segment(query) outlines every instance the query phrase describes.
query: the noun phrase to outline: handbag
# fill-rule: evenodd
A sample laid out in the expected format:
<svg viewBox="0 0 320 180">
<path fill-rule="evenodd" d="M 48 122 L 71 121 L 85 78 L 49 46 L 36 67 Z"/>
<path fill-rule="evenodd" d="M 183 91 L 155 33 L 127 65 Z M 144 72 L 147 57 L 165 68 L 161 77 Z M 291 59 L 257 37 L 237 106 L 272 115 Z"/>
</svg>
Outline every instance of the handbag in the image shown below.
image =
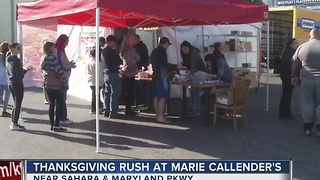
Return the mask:
<svg viewBox="0 0 320 180">
<path fill-rule="evenodd" d="M 45 77 L 45 87 L 48 88 L 61 88 L 62 86 L 62 81 L 60 76 L 59 75 L 59 74 L 51 72 L 47 73 L 44 77 Z"/>
</svg>

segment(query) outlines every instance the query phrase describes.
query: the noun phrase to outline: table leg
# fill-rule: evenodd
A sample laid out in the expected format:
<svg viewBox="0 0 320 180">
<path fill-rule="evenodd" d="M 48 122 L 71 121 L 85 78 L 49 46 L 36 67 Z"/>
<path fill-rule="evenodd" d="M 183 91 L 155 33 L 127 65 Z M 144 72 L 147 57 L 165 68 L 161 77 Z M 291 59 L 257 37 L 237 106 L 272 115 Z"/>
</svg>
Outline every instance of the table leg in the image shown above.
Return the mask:
<svg viewBox="0 0 320 180">
<path fill-rule="evenodd" d="M 205 109 L 206 107 L 205 112 L 205 121 L 210 121 L 210 90 L 212 89 L 208 88 L 205 88 Z"/>
<path fill-rule="evenodd" d="M 147 103 L 148 107 L 147 112 L 153 112 L 153 97 L 154 99 L 153 94 L 153 90 L 152 81 L 148 82 L 147 81 L 148 89 L 148 96 Z"/>
<path fill-rule="evenodd" d="M 187 105 L 186 92 L 186 86 L 182 86 L 182 113 L 181 118 L 186 118 Z"/>
</svg>

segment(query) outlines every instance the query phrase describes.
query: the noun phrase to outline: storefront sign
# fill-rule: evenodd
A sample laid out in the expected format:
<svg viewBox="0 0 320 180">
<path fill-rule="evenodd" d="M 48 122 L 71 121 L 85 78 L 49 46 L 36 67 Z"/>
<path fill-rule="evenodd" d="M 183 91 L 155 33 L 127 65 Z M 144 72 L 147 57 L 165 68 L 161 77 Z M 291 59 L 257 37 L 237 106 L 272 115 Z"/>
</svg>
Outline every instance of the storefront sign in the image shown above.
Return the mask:
<svg viewBox="0 0 320 180">
<path fill-rule="evenodd" d="M 278 0 L 277 3 L 278 6 L 289 6 L 294 5 L 305 4 L 320 3 L 320 0 Z"/>
<path fill-rule="evenodd" d="M 315 21 L 310 19 L 302 19 L 301 27 L 304 29 L 311 29 L 315 28 Z"/>
</svg>

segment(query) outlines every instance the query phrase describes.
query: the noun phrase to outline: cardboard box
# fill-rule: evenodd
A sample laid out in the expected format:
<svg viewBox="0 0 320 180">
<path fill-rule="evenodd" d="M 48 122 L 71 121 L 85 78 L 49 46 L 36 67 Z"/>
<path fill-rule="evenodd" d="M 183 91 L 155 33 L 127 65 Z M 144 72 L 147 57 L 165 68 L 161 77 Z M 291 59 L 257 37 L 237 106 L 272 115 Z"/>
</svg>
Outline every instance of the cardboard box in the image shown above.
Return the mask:
<svg viewBox="0 0 320 180">
<path fill-rule="evenodd" d="M 241 50 L 241 44 L 240 40 L 236 39 L 230 39 L 229 42 L 230 47 L 230 51 L 239 51 L 240 48 Z"/>
<path fill-rule="evenodd" d="M 253 32 L 250 32 L 246 31 L 245 35 L 248 36 L 253 36 Z"/>
<path fill-rule="evenodd" d="M 240 43 L 242 43 L 243 50 L 246 52 L 251 52 L 252 50 L 252 46 L 251 42 L 244 41 Z"/>
<path fill-rule="evenodd" d="M 241 31 L 231 31 L 231 35 L 241 35 Z"/>
<path fill-rule="evenodd" d="M 242 36 L 246 36 L 246 31 L 241 31 L 240 35 Z"/>
<path fill-rule="evenodd" d="M 230 45 L 224 45 L 224 50 L 225 52 L 229 52 L 230 50 Z"/>
<path fill-rule="evenodd" d="M 218 92 L 216 98 L 216 103 L 222 104 L 225 105 L 232 105 L 233 103 L 233 95 L 234 91 L 233 90 L 229 90 L 229 91 Z"/>
<path fill-rule="evenodd" d="M 209 45 L 208 50 L 209 55 L 210 54 L 214 52 L 214 46 L 213 45 Z"/>
</svg>

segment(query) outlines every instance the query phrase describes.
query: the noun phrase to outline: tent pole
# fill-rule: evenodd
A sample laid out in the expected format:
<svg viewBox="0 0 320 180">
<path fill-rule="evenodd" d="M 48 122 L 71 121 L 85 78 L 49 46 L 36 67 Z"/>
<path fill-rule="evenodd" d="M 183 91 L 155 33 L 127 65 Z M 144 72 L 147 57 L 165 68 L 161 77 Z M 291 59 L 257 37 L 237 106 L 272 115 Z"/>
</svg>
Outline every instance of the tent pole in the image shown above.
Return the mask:
<svg viewBox="0 0 320 180">
<path fill-rule="evenodd" d="M 269 109 L 269 66 L 270 64 L 269 61 L 270 63 L 269 58 L 269 50 L 270 52 L 269 45 L 270 45 L 269 42 L 270 37 L 269 36 L 269 20 L 267 23 L 267 90 L 266 94 L 267 92 L 266 97 L 266 109 L 264 110 L 268 111 Z"/>
<path fill-rule="evenodd" d="M 99 36 L 100 18 L 100 8 L 96 8 L 96 54 L 95 52 L 96 56 L 95 62 L 96 60 L 95 73 L 95 85 L 96 105 L 96 144 L 96 153 L 99 153 L 100 144 L 99 129 L 99 113 L 100 109 L 99 104 L 99 96 L 100 86 L 99 82 L 100 76 L 99 77 L 100 71 L 99 73 L 100 65 L 99 59 L 100 55 Z"/>
</svg>

